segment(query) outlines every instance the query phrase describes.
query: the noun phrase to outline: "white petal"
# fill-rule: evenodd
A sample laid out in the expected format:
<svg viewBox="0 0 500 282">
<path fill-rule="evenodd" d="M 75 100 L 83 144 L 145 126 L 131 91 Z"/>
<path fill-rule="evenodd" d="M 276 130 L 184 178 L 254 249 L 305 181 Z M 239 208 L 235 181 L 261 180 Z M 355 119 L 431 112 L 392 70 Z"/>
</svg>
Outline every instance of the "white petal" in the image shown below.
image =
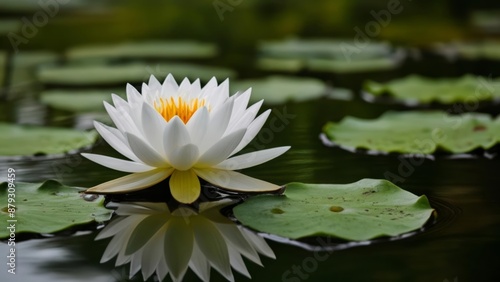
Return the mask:
<svg viewBox="0 0 500 282">
<path fill-rule="evenodd" d="M 251 276 L 247 269 L 244 261 L 241 255 L 237 250 L 232 247 L 228 248 L 230 259 L 230 263 L 232 267 L 233 268 L 240 273 L 245 276 L 249 278 L 251 278 Z"/>
<path fill-rule="evenodd" d="M 241 231 L 243 236 L 255 247 L 258 252 L 270 258 L 275 259 L 276 257 L 273 251 L 269 246 L 265 240 L 265 239 L 251 231 L 243 227 L 239 226 L 238 227 Z"/>
<path fill-rule="evenodd" d="M 145 217 L 134 229 L 128 242 L 125 247 L 126 247 L 125 254 L 127 255 L 131 255 L 137 252 L 145 246 L 151 239 L 167 222 L 169 218 L 162 214 L 156 214 L 149 216 Z"/>
<path fill-rule="evenodd" d="M 94 121 L 94 125 L 96 129 L 104 140 L 114 149 L 121 154 L 130 159 L 137 162 L 141 162 L 135 155 L 129 147 L 128 142 L 125 138 L 120 131 L 114 128 L 107 126 L 96 121 Z"/>
<path fill-rule="evenodd" d="M 113 236 L 119 233 L 126 228 L 129 227 L 132 219 L 128 217 L 117 217 L 112 220 L 106 224 L 106 225 L 99 233 L 95 238 L 94 240 L 99 240 Z"/>
<path fill-rule="evenodd" d="M 208 99 L 212 96 L 210 95 L 213 90 L 216 89 L 217 85 L 217 81 L 216 77 L 212 77 L 209 81 L 202 89 L 200 93 L 199 97 L 203 99 Z"/>
<path fill-rule="evenodd" d="M 129 132 L 138 135 L 142 135 L 141 131 L 138 129 L 135 123 L 130 116 L 130 114 L 124 110 L 119 111 L 108 103 L 104 101 L 104 105 L 109 115 L 113 122 L 116 126 L 121 132 Z"/>
<path fill-rule="evenodd" d="M 233 105 L 233 101 L 228 101 L 217 111 L 214 113 L 210 113 L 210 119 L 208 125 L 207 134 L 206 132 L 205 140 L 200 146 L 200 153 L 204 153 L 207 149 L 220 140 L 227 128 L 231 115 Z"/>
<path fill-rule="evenodd" d="M 189 91 L 189 95 L 187 97 L 188 99 L 192 99 L 199 98 L 199 93 L 200 95 L 201 89 L 200 81 L 201 80 L 197 79 L 191 84 L 191 87 Z"/>
<path fill-rule="evenodd" d="M 167 264 L 166 264 L 164 256 L 162 256 L 161 259 L 158 264 L 156 270 L 156 276 L 158 279 L 158 281 L 164 281 L 166 277 L 169 272 Z"/>
<path fill-rule="evenodd" d="M 129 112 L 130 110 L 130 105 L 122 98 L 116 94 L 113 93 L 111 94 L 113 103 L 115 107 L 119 112 L 123 110 L 124 111 Z"/>
<path fill-rule="evenodd" d="M 156 168 L 141 163 L 130 161 L 115 158 L 96 154 L 82 153 L 81 155 L 90 160 L 101 165 L 115 170 L 132 173 L 144 172 L 149 171 Z"/>
<path fill-rule="evenodd" d="M 267 110 L 254 120 L 248 127 L 245 136 L 243 137 L 241 142 L 237 147 L 231 154 L 232 155 L 238 152 L 246 146 L 253 140 L 260 130 L 265 123 L 268 117 L 271 112 L 271 110 Z"/>
<path fill-rule="evenodd" d="M 251 88 L 244 92 L 240 94 L 240 93 L 234 95 L 239 95 L 235 99 L 233 111 L 231 119 L 234 119 L 238 117 L 237 115 L 243 113 L 246 109 L 248 105 L 251 94 Z"/>
<path fill-rule="evenodd" d="M 126 228 L 122 229 L 121 232 L 115 234 L 111 241 L 109 242 L 107 247 L 102 256 L 100 261 L 101 263 L 105 262 L 109 260 L 118 254 L 122 253 L 126 245 L 131 233 L 133 229 L 144 217 L 142 216 L 130 216 L 121 222 L 126 223 Z M 118 265 L 122 264 L 124 259 L 122 256 L 121 261 L 117 260 L 115 264 Z"/>
<path fill-rule="evenodd" d="M 135 191 L 140 190 L 144 188 L 149 187 L 160 182 L 165 179 L 173 173 L 173 167 L 168 169 L 157 169 L 146 172 L 140 173 L 136 173 L 112 180 L 90 188 L 85 191 L 87 193 L 121 193 Z"/>
<path fill-rule="evenodd" d="M 165 230 L 161 228 L 161 230 L 157 232 L 145 246 L 143 251 L 142 262 L 141 260 L 142 266 L 142 270 L 143 280 L 147 280 L 154 272 L 160 262 L 161 258 L 163 254 L 162 250 L 163 248 L 163 238 L 164 234 L 162 230 Z"/>
<path fill-rule="evenodd" d="M 191 227 L 186 224 L 186 218 L 180 217 L 173 217 L 170 221 L 166 229 L 164 239 L 164 254 L 165 260 L 173 280 L 180 280 L 188 268 L 188 264 L 192 254 L 194 237 Z"/>
<path fill-rule="evenodd" d="M 210 167 L 220 163 L 225 160 L 238 145 L 245 134 L 246 129 L 241 129 L 226 136 L 216 143 L 205 152 L 199 159 L 196 166 L 200 165 L 200 167 Z"/>
<path fill-rule="evenodd" d="M 155 148 L 162 156 L 166 155 L 164 151 L 163 140 L 163 134 L 166 122 L 162 116 L 154 109 L 148 104 L 144 103 L 142 106 L 142 116 L 141 118 L 142 122 L 142 126 L 145 138 L 149 141 L 153 148 Z"/>
<path fill-rule="evenodd" d="M 212 266 L 224 276 L 227 280 L 232 280 L 233 276 L 231 270 L 228 249 L 224 238 L 211 221 L 199 216 L 191 217 L 191 226 L 192 226 L 197 244 Z"/>
<path fill-rule="evenodd" d="M 151 75 L 149 79 L 148 86 L 151 93 L 151 94 L 156 95 L 161 91 L 161 89 L 162 85 L 160 83 L 156 78 L 154 75 Z"/>
<path fill-rule="evenodd" d="M 169 155 L 170 161 L 170 165 L 178 170 L 187 170 L 191 168 L 197 161 L 199 156 L 199 152 L 198 147 L 192 144 L 188 144 L 181 147 L 177 150 L 172 152 L 170 156 Z"/>
<path fill-rule="evenodd" d="M 177 83 L 171 74 L 168 74 L 162 85 L 161 92 L 161 96 L 164 98 L 169 98 L 171 97 L 178 92 L 178 85 Z"/>
<path fill-rule="evenodd" d="M 142 100 L 142 97 L 138 90 L 130 84 L 128 82 L 127 84 L 126 89 L 128 104 L 132 107 L 136 106 L 140 104 Z"/>
<path fill-rule="evenodd" d="M 263 102 L 263 100 L 261 100 L 253 105 L 245 111 L 242 111 L 239 116 L 233 119 L 234 118 L 231 119 L 230 124 L 226 132 L 227 133 L 234 131 L 241 128 L 247 128 L 255 118 Z"/>
<path fill-rule="evenodd" d="M 238 252 L 242 254 L 249 259 L 255 263 L 262 266 L 260 258 L 257 252 L 246 238 L 242 235 L 241 231 L 236 224 L 232 223 L 216 223 L 217 227 L 222 234 L 226 239 L 231 250 L 233 248 L 238 250 Z"/>
<path fill-rule="evenodd" d="M 237 170 L 255 166 L 264 163 L 281 155 L 291 148 L 289 146 L 283 146 L 285 147 L 280 147 L 258 151 L 252 152 L 234 157 L 226 160 L 215 166 L 215 168 L 223 169 L 228 170 Z"/>
<path fill-rule="evenodd" d="M 229 97 L 229 79 L 225 79 L 218 87 L 218 94 L 222 96 L 224 100 L 228 99 Z"/>
<path fill-rule="evenodd" d="M 201 251 L 195 240 L 193 248 L 193 252 L 189 265 L 192 270 L 202 281 L 209 282 L 210 278 L 210 265 L 207 259 Z"/>
<path fill-rule="evenodd" d="M 191 139 L 188 131 L 185 125 L 179 117 L 175 116 L 169 121 L 165 127 L 163 134 L 164 145 L 164 150 L 168 159 L 170 160 L 172 155 L 181 147 L 191 143 Z"/>
<path fill-rule="evenodd" d="M 187 98 L 190 92 L 191 88 L 191 84 L 188 78 L 187 77 L 183 79 L 183 80 L 179 86 L 179 87 L 178 91 L 180 95 Z"/>
<path fill-rule="evenodd" d="M 205 135 L 207 131 L 209 119 L 209 115 L 207 107 L 203 107 L 198 109 L 191 118 L 186 125 L 192 143 L 198 145 L 203 143 Z"/>
<path fill-rule="evenodd" d="M 228 170 L 208 169 L 201 169 L 195 168 L 194 170 L 197 175 L 207 181 L 213 184 L 229 190 L 248 192 L 259 192 L 274 191 L 280 189 L 280 186 L 244 175 L 240 173 Z"/>
<path fill-rule="evenodd" d="M 126 137 L 131 149 L 136 156 L 144 163 L 156 167 L 167 167 L 168 165 L 167 160 L 148 144 L 140 138 L 133 134 L 125 133 Z"/>
<path fill-rule="evenodd" d="M 151 93 L 150 88 L 146 83 L 143 83 L 141 89 L 142 96 L 144 101 L 150 104 L 154 101 L 154 97 L 157 96 L 153 94 L 155 93 Z"/>
<path fill-rule="evenodd" d="M 131 259 L 129 269 L 129 279 L 133 279 L 132 278 L 141 268 L 141 257 L 143 256 L 142 251 L 143 250 L 140 250 L 132 255 L 131 254 Z"/>
</svg>

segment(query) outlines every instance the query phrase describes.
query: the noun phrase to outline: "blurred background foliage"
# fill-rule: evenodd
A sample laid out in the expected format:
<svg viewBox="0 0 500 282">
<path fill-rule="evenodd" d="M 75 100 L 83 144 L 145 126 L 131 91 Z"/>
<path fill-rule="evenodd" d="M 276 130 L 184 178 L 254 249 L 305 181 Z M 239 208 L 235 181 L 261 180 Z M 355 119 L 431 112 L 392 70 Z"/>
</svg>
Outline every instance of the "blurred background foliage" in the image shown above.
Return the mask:
<svg viewBox="0 0 500 282">
<path fill-rule="evenodd" d="M 398 3 L 402 11 L 391 15 L 390 23 L 380 29 L 377 39 L 387 40 L 402 44 L 425 45 L 431 42 L 484 37 L 488 35 L 484 25 L 498 24 L 499 13 L 493 10 L 500 8 L 498 1 L 479 0 L 473 1 L 460 0 L 456 1 L 410 0 L 372 0 L 368 1 L 350 0 L 283 1 L 279 0 L 152 0 L 144 1 L 126 0 L 122 1 L 112 0 L 101 1 L 93 0 L 52 0 L 60 2 L 60 12 L 48 21 L 28 43 L 21 46 L 21 50 L 46 48 L 60 50 L 76 45 L 109 42 L 132 41 L 147 39 L 193 39 L 218 42 L 223 51 L 229 56 L 252 50 L 257 40 L 274 39 L 281 39 L 289 37 L 342 37 L 352 38 L 356 33 L 353 27 L 358 27 L 363 30 L 366 24 L 374 19 L 372 11 L 377 12 L 387 9 L 387 5 Z M 35 12 L 40 10 L 39 1 L 21 0 L 2 0 L 0 6 L 0 15 L 3 23 L 19 21 L 23 17 L 31 20 Z M 9 49 L 10 42 L 7 36 L 2 36 L 1 49 Z"/>
</svg>

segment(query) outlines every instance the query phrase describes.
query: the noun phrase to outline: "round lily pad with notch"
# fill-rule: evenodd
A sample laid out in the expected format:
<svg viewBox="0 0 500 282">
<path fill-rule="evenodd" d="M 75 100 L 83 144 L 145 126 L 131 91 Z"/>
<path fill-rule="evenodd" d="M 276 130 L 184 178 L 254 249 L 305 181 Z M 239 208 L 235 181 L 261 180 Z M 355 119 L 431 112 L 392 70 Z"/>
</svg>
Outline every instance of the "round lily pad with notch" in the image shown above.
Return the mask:
<svg viewBox="0 0 500 282">
<path fill-rule="evenodd" d="M 113 64 L 71 64 L 60 66 L 47 67 L 39 69 L 38 73 L 38 77 L 41 82 L 45 84 L 63 86 L 82 86 L 123 85 L 127 83 L 140 83 L 149 79 L 150 75 L 155 75 L 159 78 L 164 77 L 170 72 L 174 77 L 181 79 L 187 77 L 192 80 L 199 79 L 203 82 L 208 82 L 213 76 L 221 81 L 227 78 L 232 78 L 237 75 L 233 70 L 220 67 L 191 64 L 177 63 L 162 63 L 153 65 L 142 62 L 133 62 L 135 63 Z"/>
<path fill-rule="evenodd" d="M 396 236 L 422 228 L 430 218 L 434 210 L 425 196 L 417 196 L 396 186 L 387 180 L 364 179 L 350 184 L 315 184 L 293 183 L 287 184 L 284 195 L 260 195 L 252 197 L 233 209 L 235 217 L 243 224 L 259 231 L 294 239 L 310 236 L 331 236 L 347 240 L 363 241 L 383 236 Z"/>
<path fill-rule="evenodd" d="M 254 79 L 238 81 L 231 83 L 231 92 L 233 93 L 237 91 L 243 92 L 252 87 L 252 93 L 251 97 L 252 101 L 258 101 L 264 99 L 264 103 L 269 104 L 277 104 L 284 103 L 288 101 L 304 101 L 318 98 L 326 94 L 326 85 L 320 80 L 313 78 L 292 77 L 286 76 L 271 76 L 261 79 Z"/>
<path fill-rule="evenodd" d="M 5 123 L 0 123 L 0 158 L 5 158 L 25 156 L 31 157 L 35 156 L 71 153 L 91 146 L 96 142 L 98 135 L 96 131 L 83 131 L 67 128 L 48 127 L 21 125 Z"/>
<path fill-rule="evenodd" d="M 412 111 L 408 112 L 387 112 L 376 119 L 363 119 L 347 116 L 339 122 L 329 122 L 324 126 L 323 131 L 330 144 L 354 151 L 360 149 L 383 153 L 421 154 L 426 155 L 438 153 L 457 154 L 469 153 L 477 149 L 487 150 L 495 146 L 500 140 L 500 119 L 492 117 L 486 114 L 470 113 L 459 115 L 450 115 L 445 112 L 437 111 Z"/>
<path fill-rule="evenodd" d="M 54 180 L 49 180 L 42 183 L 28 183 L 14 182 L 6 182 L 0 183 L 0 220 L 6 224 L 15 223 L 15 233 L 31 232 L 34 233 L 52 233 L 67 229 L 76 225 L 89 223 L 95 221 L 100 222 L 109 220 L 111 216 L 111 211 L 103 207 L 102 201 L 85 201 L 79 193 L 82 189 L 66 186 Z M 10 232 L 7 228 L 0 229 L 0 238 L 5 238 L 9 236 Z M 9 190 L 13 185 L 16 192 L 12 193 L 15 197 L 9 196 L 10 192 Z M 14 208 L 14 213 L 9 212 L 9 208 Z M 9 222 L 6 220 L 16 220 L 16 222 Z"/>
<path fill-rule="evenodd" d="M 485 101 L 500 101 L 500 78 L 493 79 L 484 77 L 469 75 L 465 75 L 459 78 L 428 78 L 417 75 L 411 75 L 404 78 L 393 80 L 385 83 L 381 83 L 373 81 L 366 81 L 363 87 L 365 99 L 371 100 L 378 98 L 388 98 L 401 103 L 410 104 L 428 104 L 433 102 L 437 102 L 442 104 L 465 103 L 472 105 Z"/>
</svg>

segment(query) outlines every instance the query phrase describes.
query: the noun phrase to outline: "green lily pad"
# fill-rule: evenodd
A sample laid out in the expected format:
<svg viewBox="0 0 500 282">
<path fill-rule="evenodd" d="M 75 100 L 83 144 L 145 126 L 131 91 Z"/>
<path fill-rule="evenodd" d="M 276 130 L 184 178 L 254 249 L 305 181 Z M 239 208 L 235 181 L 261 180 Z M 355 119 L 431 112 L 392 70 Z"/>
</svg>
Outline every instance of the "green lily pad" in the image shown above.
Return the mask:
<svg viewBox="0 0 500 282">
<path fill-rule="evenodd" d="M 259 49 L 261 53 L 267 56 L 274 57 L 303 58 L 343 58 L 350 53 L 357 58 L 370 58 L 388 55 L 391 53 L 391 47 L 388 43 L 380 42 L 374 42 L 363 45 L 363 48 L 355 47 L 359 45 L 351 40 L 313 39 L 307 40 L 293 39 L 282 41 L 273 41 L 261 42 L 259 45 Z"/>
<path fill-rule="evenodd" d="M 111 93 L 118 93 L 121 91 L 100 89 L 90 90 L 70 90 L 59 89 L 55 90 L 49 90 L 45 91 L 40 94 L 40 101 L 44 104 L 56 109 L 74 112 L 91 112 L 104 111 L 103 101 L 111 102 Z M 118 95 L 124 97 L 126 95 Z"/>
<path fill-rule="evenodd" d="M 80 47 L 69 50 L 66 56 L 69 60 L 76 60 L 101 58 L 112 59 L 123 58 L 127 59 L 142 58 L 207 58 L 214 57 L 217 53 L 216 45 L 209 43 L 205 43 L 193 41 L 154 41 L 152 42 L 147 42 L 125 43 L 117 45 Z"/>
<path fill-rule="evenodd" d="M 465 75 L 459 78 L 445 78 L 435 79 L 427 78 L 416 75 L 411 75 L 404 78 L 393 80 L 386 83 L 380 83 L 372 81 L 365 82 L 364 89 L 368 93 L 377 97 L 387 95 L 404 102 L 430 103 L 434 101 L 445 104 L 450 104 L 458 102 L 476 103 L 482 101 L 488 101 L 495 100 L 500 98 L 500 79 L 493 79 L 469 75 Z"/>
<path fill-rule="evenodd" d="M 37 68 L 43 65 L 57 62 L 59 56 L 55 53 L 47 51 L 37 51 L 25 52 L 23 51 L 13 55 L 12 62 L 13 67 L 12 71 L 11 80 L 11 88 L 20 92 L 27 88 L 31 88 L 32 86 L 38 82 L 35 74 Z"/>
<path fill-rule="evenodd" d="M 43 3 L 43 1 L 41 5 L 38 1 L 28 0 L 18 0 L 14 1 L 0 1 L 0 11 L 6 12 L 25 13 L 34 13 L 40 11 L 42 11 L 48 15 L 45 11 L 45 7 L 51 10 L 51 6 L 47 3 Z M 89 5 L 88 1 L 80 0 L 74 0 L 70 1 L 58 1 L 54 4 L 61 10 L 67 10 L 72 9 L 83 8 Z M 29 19 L 34 16 L 31 14 Z M 53 17 L 54 15 L 50 16 Z"/>
<path fill-rule="evenodd" d="M 427 112 L 413 111 L 415 112 L 387 112 L 376 119 L 368 120 L 351 117 L 346 117 L 337 123 L 330 122 L 325 125 L 323 130 L 329 140 L 342 147 L 354 149 L 365 149 L 388 153 L 392 152 L 418 154 L 432 154 L 439 150 L 449 153 L 467 153 L 479 148 L 488 149 L 492 147 L 500 141 L 500 118 L 492 119 L 489 115 L 483 114 L 470 113 L 459 115 L 450 115 L 444 112 L 435 111 Z"/>
<path fill-rule="evenodd" d="M 383 57 L 379 58 L 372 58 L 360 60 L 361 59 L 353 60 L 339 60 L 317 59 L 310 59 L 307 63 L 307 67 L 309 70 L 321 72 L 347 73 L 364 72 L 384 70 L 389 70 L 396 67 L 400 64 L 397 59 L 389 57 Z"/>
<path fill-rule="evenodd" d="M 434 211 L 425 196 L 419 197 L 398 187 L 387 180 L 364 179 L 354 183 L 337 185 L 333 184 L 313 184 L 293 183 L 286 185 L 286 191 L 284 195 L 261 195 L 253 197 L 233 209 L 235 217 L 244 224 L 256 230 L 294 239 L 310 236 L 332 236 L 348 240 L 367 240 L 382 236 L 395 236 L 419 229 L 428 221 Z"/>
<path fill-rule="evenodd" d="M 289 100 L 296 101 L 302 101 L 314 99 L 323 96 L 326 92 L 326 85 L 320 80 L 312 78 L 289 77 L 285 76 L 270 76 L 263 79 L 244 80 L 231 83 L 231 92 L 242 91 L 252 88 L 252 93 L 251 97 L 252 101 L 257 101 L 264 99 L 265 104 L 276 104 L 283 103 Z"/>
<path fill-rule="evenodd" d="M 23 183 L 14 181 L 0 183 L 0 220 L 8 226 L 15 223 L 15 233 L 29 232 L 40 233 L 52 233 L 66 229 L 72 226 L 96 221 L 100 222 L 111 219 L 111 211 L 103 207 L 102 201 L 89 202 L 84 200 L 78 192 L 82 190 L 71 187 L 65 186 L 54 180 L 49 180 L 42 183 Z M 10 231 L 6 227 L 0 230 L 0 238 L 6 238 L 10 236 Z M 15 208 L 15 213 L 9 213 L 9 208 Z M 8 222 L 8 220 L 17 220 L 17 222 Z M 15 193 L 9 193 L 13 191 L 11 187 L 14 187 Z M 15 195 L 14 197 L 8 194 Z"/>
<path fill-rule="evenodd" d="M 0 35 L 7 36 L 9 33 L 14 32 L 14 33 L 18 31 L 21 27 L 22 25 L 22 21 L 15 19 L 4 19 L 0 20 Z"/>
<path fill-rule="evenodd" d="M 470 20 L 472 26 L 482 29 L 482 31 L 489 32 L 492 34 L 498 33 L 498 29 L 500 28 L 500 11 L 495 9 L 491 10 L 483 10 L 471 11 Z"/>
<path fill-rule="evenodd" d="M 363 87 L 366 92 L 377 97 L 387 95 L 403 102 L 420 103 L 430 103 L 436 101 L 443 104 L 450 104 L 458 102 L 476 103 L 482 101 L 490 101 L 500 99 L 500 79 L 493 79 L 477 76 L 469 75 L 465 75 L 459 78 L 443 78 L 437 79 L 427 78 L 417 75 L 411 75 L 404 78 L 392 80 L 386 83 L 380 83 L 373 81 L 366 81 Z"/>
<path fill-rule="evenodd" d="M 0 87 L 4 88 L 4 81 L 6 69 L 7 59 L 7 53 L 3 51 L 0 51 Z M 1 90 L 0 92 L 2 92 Z"/>
<path fill-rule="evenodd" d="M 356 43 L 349 40 L 293 40 L 269 42 L 262 42 L 259 47 L 261 55 L 257 63 L 260 69 L 278 71 L 297 72 L 303 69 L 314 71 L 344 73 L 369 71 L 390 69 L 395 67 L 399 64 L 400 54 L 394 52 L 389 44 L 385 43 L 370 43 L 365 45 L 361 48 Z"/>
<path fill-rule="evenodd" d="M 98 136 L 97 132 L 93 131 L 88 132 L 65 128 L 46 127 L 34 126 L 27 126 L 4 123 L 0 123 L 0 156 L 25 156 L 58 154 L 71 152 L 94 144 Z"/>
<path fill-rule="evenodd" d="M 158 75 L 159 78 L 171 72 L 177 78 L 187 77 L 193 80 L 198 78 L 205 82 L 209 81 L 214 76 L 220 80 L 235 77 L 235 72 L 229 69 L 218 67 L 191 64 L 173 63 L 163 63 L 155 65 L 139 62 L 132 63 L 113 65 L 104 65 L 100 64 L 94 65 L 70 65 L 54 67 L 47 67 L 39 70 L 38 74 L 39 80 L 46 84 L 64 85 L 69 86 L 110 85 L 115 85 L 129 83 L 139 83 L 147 80 L 151 74 Z"/>
<path fill-rule="evenodd" d="M 472 43 L 459 43 L 452 45 L 456 50 L 456 51 L 461 57 L 472 60 L 481 59 L 500 60 L 500 41 L 487 40 L 487 41 L 478 42 Z"/>
</svg>

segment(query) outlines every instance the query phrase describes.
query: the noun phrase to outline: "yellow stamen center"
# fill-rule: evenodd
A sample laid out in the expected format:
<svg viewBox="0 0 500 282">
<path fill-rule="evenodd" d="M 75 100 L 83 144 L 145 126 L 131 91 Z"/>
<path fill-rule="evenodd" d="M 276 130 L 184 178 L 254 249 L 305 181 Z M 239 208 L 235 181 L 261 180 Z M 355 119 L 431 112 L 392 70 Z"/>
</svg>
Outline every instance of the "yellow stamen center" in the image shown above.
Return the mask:
<svg viewBox="0 0 500 282">
<path fill-rule="evenodd" d="M 162 116 L 167 122 L 175 116 L 177 116 L 186 124 L 193 115 L 197 110 L 205 105 L 205 100 L 201 100 L 197 98 L 186 101 L 181 97 L 177 97 L 177 99 L 171 97 L 168 99 L 161 98 L 154 102 L 154 107 Z"/>
</svg>

